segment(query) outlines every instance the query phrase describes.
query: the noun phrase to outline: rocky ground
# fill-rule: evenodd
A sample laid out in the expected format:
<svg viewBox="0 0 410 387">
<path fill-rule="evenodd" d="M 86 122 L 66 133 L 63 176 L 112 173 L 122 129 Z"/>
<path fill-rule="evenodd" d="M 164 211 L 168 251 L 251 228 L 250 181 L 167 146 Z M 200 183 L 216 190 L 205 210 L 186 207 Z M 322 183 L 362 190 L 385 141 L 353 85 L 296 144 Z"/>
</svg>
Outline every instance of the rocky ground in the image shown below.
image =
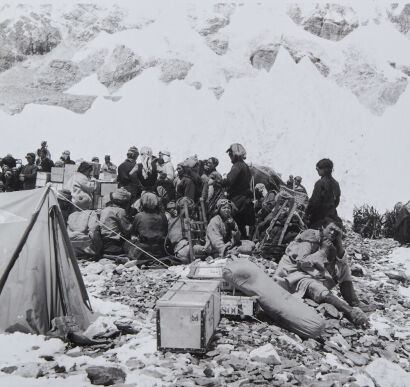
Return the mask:
<svg viewBox="0 0 410 387">
<path fill-rule="evenodd" d="M 392 240 L 364 240 L 350 231 L 346 243 L 351 256 L 356 288 L 361 299 L 376 306 L 376 311 L 370 315 L 371 327 L 366 330 L 357 329 L 329 305 L 319 307 L 313 301 L 306 301 L 326 317 L 327 327 L 322 339 L 302 341 L 299 337 L 273 325 L 267 324 L 262 312 L 257 321 L 252 319 L 238 320 L 222 318 L 208 354 L 201 356 L 188 354 L 162 353 L 156 350 L 155 302 L 177 279 L 187 274 L 188 268 L 183 266 L 166 269 L 140 270 L 131 262 L 120 265 L 106 259 L 96 263 L 81 262 L 81 267 L 94 310 L 101 314 L 86 334 L 100 340 L 103 344 L 80 347 L 65 344 L 57 339 L 47 340 L 40 336 L 14 335 L 0 335 L 1 342 L 8 338 L 17 349 L 0 358 L 0 383 L 26 380 L 32 386 L 89 385 L 90 381 L 97 384 L 124 386 L 196 386 L 302 385 L 307 386 L 409 386 L 410 364 L 408 358 L 410 350 L 409 302 L 409 249 L 401 248 Z M 272 274 L 277 264 L 264 260 L 258 261 Z M 25 353 L 17 344 L 20 337 L 24 343 Z"/>
</svg>

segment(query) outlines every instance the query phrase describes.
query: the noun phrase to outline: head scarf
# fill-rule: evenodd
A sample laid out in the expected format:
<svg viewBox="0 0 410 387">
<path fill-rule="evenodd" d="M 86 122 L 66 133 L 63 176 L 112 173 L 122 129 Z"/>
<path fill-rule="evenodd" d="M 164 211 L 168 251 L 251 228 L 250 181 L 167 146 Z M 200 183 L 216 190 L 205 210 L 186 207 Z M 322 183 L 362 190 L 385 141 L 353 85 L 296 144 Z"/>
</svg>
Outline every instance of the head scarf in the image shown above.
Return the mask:
<svg viewBox="0 0 410 387">
<path fill-rule="evenodd" d="M 197 155 L 195 155 L 187 158 L 182 162 L 179 164 L 184 167 L 193 168 L 197 165 L 199 161 Z"/>
<path fill-rule="evenodd" d="M 186 197 L 181 197 L 183 198 L 178 199 L 176 203 L 177 208 L 180 213 L 182 211 L 184 207 L 184 203 L 187 203 L 188 209 L 189 211 L 193 209 L 195 205 L 194 206 L 194 202 L 190 199 Z"/>
<path fill-rule="evenodd" d="M 26 158 L 31 158 L 34 162 L 35 160 L 35 154 L 30 152 L 31 153 L 27 153 Z"/>
<path fill-rule="evenodd" d="M 142 168 L 142 174 L 145 179 L 149 176 L 148 175 L 152 173 L 152 155 L 153 153 L 151 148 L 145 146 L 141 148 L 141 153 L 140 153 Z"/>
</svg>

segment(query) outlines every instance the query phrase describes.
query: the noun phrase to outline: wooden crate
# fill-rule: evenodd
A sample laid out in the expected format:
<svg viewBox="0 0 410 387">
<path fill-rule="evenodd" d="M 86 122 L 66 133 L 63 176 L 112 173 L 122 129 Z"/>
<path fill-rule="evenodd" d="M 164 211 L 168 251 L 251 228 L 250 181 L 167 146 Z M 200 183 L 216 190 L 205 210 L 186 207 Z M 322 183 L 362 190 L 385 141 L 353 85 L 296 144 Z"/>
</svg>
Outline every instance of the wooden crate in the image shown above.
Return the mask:
<svg viewBox="0 0 410 387">
<path fill-rule="evenodd" d="M 209 281 L 181 280 L 176 282 L 172 288 L 162 297 L 158 300 L 156 305 L 157 313 L 157 350 L 183 352 L 202 353 L 206 352 L 220 320 L 220 302 L 219 281 Z"/>
<path fill-rule="evenodd" d="M 46 185 L 49 181 L 50 183 L 51 173 L 45 172 L 37 172 L 36 177 L 36 187 L 42 187 L 46 186 Z"/>
<path fill-rule="evenodd" d="M 63 189 L 63 184 L 61 183 L 56 183 L 52 182 L 51 185 L 52 188 L 57 192 Z"/>
<path fill-rule="evenodd" d="M 77 171 L 78 167 L 78 166 L 74 164 L 66 164 L 64 168 L 64 178 L 63 187 L 66 189 L 70 189 L 71 191 L 70 181 L 75 172 Z"/>
<path fill-rule="evenodd" d="M 118 187 L 118 186 L 117 182 L 101 182 L 101 196 L 105 197 L 108 196 L 109 198 L 110 193 L 114 192 Z"/>
<path fill-rule="evenodd" d="M 63 183 L 64 181 L 64 168 L 62 167 L 52 167 L 51 170 L 51 182 L 56 183 Z"/>
<path fill-rule="evenodd" d="M 100 175 L 100 179 L 105 182 L 117 182 L 117 174 L 115 174 L 107 172 L 102 172 Z"/>
<path fill-rule="evenodd" d="M 221 315 L 226 316 L 255 316 L 257 309 L 257 298 L 255 297 L 227 295 L 223 294 L 221 297 Z"/>
<path fill-rule="evenodd" d="M 187 277 L 191 279 L 210 280 L 216 280 L 220 281 L 220 287 L 221 291 L 232 290 L 232 286 L 224 280 L 222 275 L 225 265 L 220 263 L 195 262 L 193 262 L 190 267 L 190 270 Z"/>
</svg>

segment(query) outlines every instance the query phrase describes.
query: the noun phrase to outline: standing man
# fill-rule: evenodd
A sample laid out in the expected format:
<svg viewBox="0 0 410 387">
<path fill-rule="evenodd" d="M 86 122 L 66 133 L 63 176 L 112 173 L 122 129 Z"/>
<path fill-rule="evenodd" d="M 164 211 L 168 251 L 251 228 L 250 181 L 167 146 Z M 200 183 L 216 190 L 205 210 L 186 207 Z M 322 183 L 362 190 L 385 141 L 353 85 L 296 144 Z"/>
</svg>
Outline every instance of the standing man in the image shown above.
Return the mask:
<svg viewBox="0 0 410 387">
<path fill-rule="evenodd" d="M 249 167 L 245 162 L 246 154 L 245 148 L 240 144 L 231 144 L 227 152 L 233 164 L 231 170 L 223 181 L 223 184 L 227 191 L 228 197 L 236 207 L 236 210 L 233 217 L 236 222 L 241 233 L 242 239 L 247 239 L 246 225 L 253 226 L 255 223 L 255 215 L 252 200 L 252 192 L 250 188 L 251 174 Z"/>
<path fill-rule="evenodd" d="M 294 181 L 293 191 L 294 189 L 294 191 L 302 193 L 307 194 L 307 192 L 305 188 L 301 183 L 302 182 L 302 178 L 300 176 L 296 176 L 293 181 Z"/>
<path fill-rule="evenodd" d="M 34 189 L 36 184 L 37 167 L 35 164 L 35 154 L 33 153 L 28 153 L 26 156 L 27 164 L 23 167 L 21 172 L 20 175 L 20 179 L 23 183 L 23 189 L 25 190 Z"/>
<path fill-rule="evenodd" d="M 316 165 L 316 169 L 320 178 L 315 184 L 314 189 L 307 208 L 306 213 L 309 223 L 310 228 L 317 229 L 321 227 L 324 219 L 326 218 L 330 218 L 337 221 L 341 221 L 338 215 L 336 208 L 338 207 L 340 200 L 341 192 L 339 184 L 332 176 L 333 166 L 333 162 L 329 159 L 321 159 Z"/>
<path fill-rule="evenodd" d="M 60 158 L 60 159 L 63 163 L 65 165 L 69 164 L 74 165 L 75 163 L 70 157 L 70 152 L 71 151 L 67 150 L 63 152 L 61 157 Z"/>
<path fill-rule="evenodd" d="M 49 152 L 45 149 L 41 148 L 39 154 L 40 159 L 38 161 L 38 171 L 45 172 L 51 172 L 51 168 L 54 167 L 54 163 L 49 157 Z"/>
<path fill-rule="evenodd" d="M 102 172 L 105 172 L 113 174 L 117 174 L 117 166 L 112 163 L 110 157 L 110 155 L 105 155 L 104 159 L 104 163 L 102 167 Z"/>
<path fill-rule="evenodd" d="M 128 150 L 126 159 L 118 168 L 118 174 L 117 179 L 119 188 L 123 187 L 126 190 L 131 194 L 131 203 L 133 203 L 137 200 L 140 195 L 142 191 L 140 182 L 138 180 L 136 172 L 131 174 L 131 170 L 132 171 L 136 165 L 136 161 L 139 155 L 137 147 L 133 146 Z"/>
</svg>

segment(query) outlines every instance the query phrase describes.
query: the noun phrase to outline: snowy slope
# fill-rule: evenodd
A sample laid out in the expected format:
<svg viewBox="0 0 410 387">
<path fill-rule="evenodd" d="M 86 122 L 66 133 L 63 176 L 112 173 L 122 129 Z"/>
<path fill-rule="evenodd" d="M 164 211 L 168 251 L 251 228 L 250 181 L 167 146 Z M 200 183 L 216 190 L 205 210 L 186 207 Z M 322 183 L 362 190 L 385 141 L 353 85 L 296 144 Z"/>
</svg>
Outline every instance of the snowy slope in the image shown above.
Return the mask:
<svg viewBox="0 0 410 387">
<path fill-rule="evenodd" d="M 54 159 L 66 148 L 70 149 L 74 159 L 111 154 L 115 163 L 121 162 L 129 146 L 151 145 L 156 153 L 162 146 L 171 149 L 174 162 L 195 153 L 200 157 L 217 156 L 221 161 L 221 171 L 226 172 L 230 166 L 225 151 L 231 142 L 242 142 L 248 150 L 248 161 L 270 165 L 284 175 L 301 175 L 309 192 L 317 178 L 314 165 L 319 158 L 329 157 L 335 161 L 335 175 L 342 187 L 341 214 L 350 218 L 353 206 L 365 202 L 376 205 L 382 211 L 393 206 L 395 202 L 409 200 L 410 181 L 402 178 L 403 165 L 410 164 L 408 123 L 410 118 L 410 92 L 407 87 L 410 65 L 410 39 L 393 22 L 386 6 L 369 3 L 339 9 L 320 5 L 279 5 L 268 2 L 256 3 L 168 2 L 122 2 L 118 6 L 106 1 L 85 10 L 75 4 L 58 1 L 53 6 L 41 7 L 38 2 L 20 7 L 10 6 L 0 12 L 3 20 L 17 20 L 26 9 L 46 15 L 61 32 L 62 42 L 46 54 L 29 56 L 1 73 L 0 120 L 3 132 L 7 130 L 7 141 L 0 142 L 0 154 L 10 153 L 20 157 L 36 148 L 42 139 L 47 139 Z M 313 33 L 318 18 L 330 28 L 331 38 Z"/>
</svg>

